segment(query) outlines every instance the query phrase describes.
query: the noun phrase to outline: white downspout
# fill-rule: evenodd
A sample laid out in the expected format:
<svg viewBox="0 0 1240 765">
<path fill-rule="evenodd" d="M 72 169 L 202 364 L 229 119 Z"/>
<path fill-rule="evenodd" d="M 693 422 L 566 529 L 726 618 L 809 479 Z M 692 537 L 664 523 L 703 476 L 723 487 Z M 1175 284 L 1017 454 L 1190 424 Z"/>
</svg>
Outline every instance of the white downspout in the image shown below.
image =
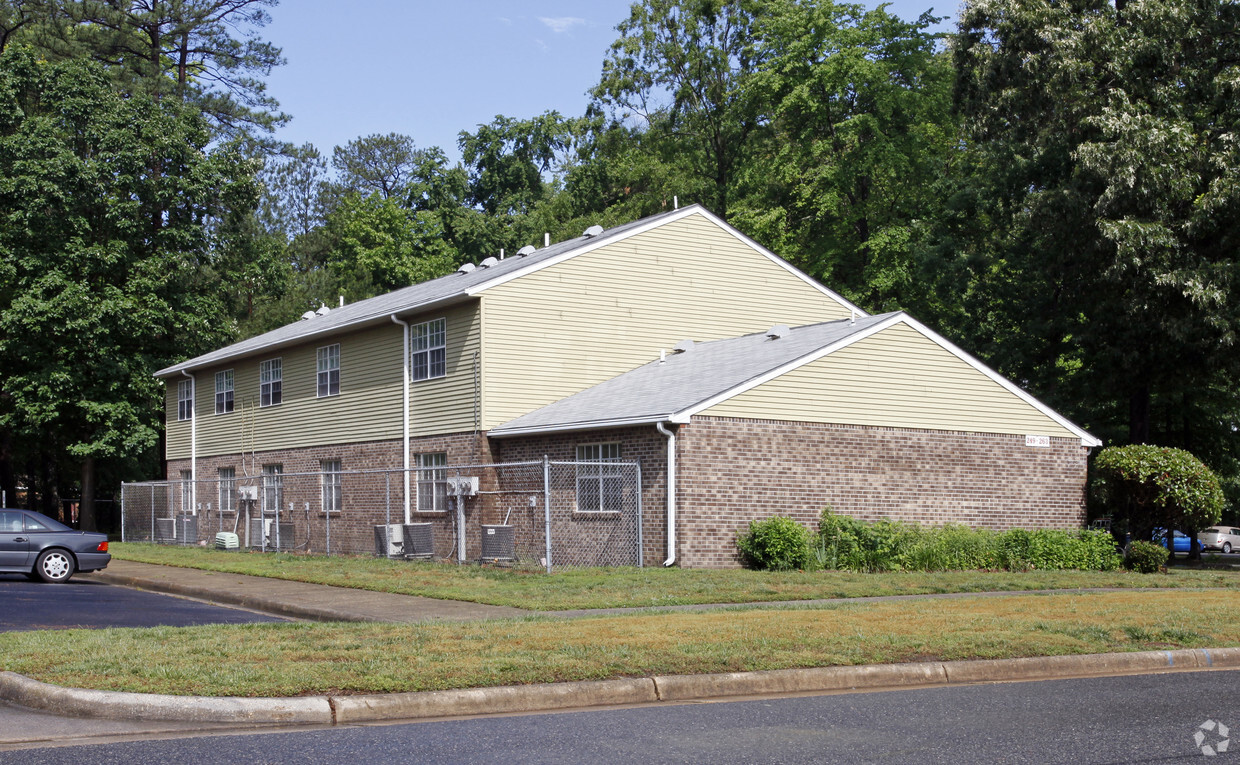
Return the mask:
<svg viewBox="0 0 1240 765">
<path fill-rule="evenodd" d="M 674 432 L 667 429 L 662 422 L 657 422 L 656 429 L 667 438 L 667 466 L 666 470 L 667 512 L 667 541 L 668 557 L 662 564 L 666 567 L 671 567 L 676 561 L 676 440 Z"/>
<path fill-rule="evenodd" d="M 197 515 L 196 490 L 197 475 L 196 473 L 197 451 L 196 425 L 197 421 L 196 412 L 198 402 L 196 394 L 196 376 L 181 369 L 182 374 L 191 380 L 191 490 L 190 494 L 191 514 Z"/>
<path fill-rule="evenodd" d="M 410 415 L 409 406 L 410 384 L 410 327 L 409 323 L 398 318 L 393 313 L 390 317 L 393 322 L 403 326 L 403 385 L 402 389 L 403 413 L 403 436 L 404 520 L 405 524 L 411 524 L 410 465 Z"/>
</svg>

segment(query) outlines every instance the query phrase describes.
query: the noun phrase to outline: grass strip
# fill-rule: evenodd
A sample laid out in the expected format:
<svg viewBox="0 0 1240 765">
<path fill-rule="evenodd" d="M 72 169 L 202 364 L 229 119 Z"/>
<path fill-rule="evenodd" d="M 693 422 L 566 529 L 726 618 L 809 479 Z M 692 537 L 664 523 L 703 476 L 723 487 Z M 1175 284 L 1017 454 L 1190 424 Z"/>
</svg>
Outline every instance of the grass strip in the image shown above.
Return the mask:
<svg viewBox="0 0 1240 765">
<path fill-rule="evenodd" d="M 734 604 L 890 595 L 1090 588 L 1240 588 L 1240 571 L 1172 569 L 1168 574 L 1143 575 L 1126 572 L 1038 571 L 1020 572 L 953 571 L 868 574 L 849 572 L 766 572 L 737 569 L 720 570 L 643 568 L 567 569 L 549 575 L 540 570 L 386 560 L 372 557 L 322 556 L 276 553 L 226 552 L 208 548 L 115 542 L 111 551 L 119 559 L 419 596 L 550 611 L 558 610 L 722 603 Z"/>
<path fill-rule="evenodd" d="M 299 623 L 168 628 L 17 632 L 0 635 L 0 666 L 48 682 L 84 688 L 193 695 L 292 696 L 309 694 L 417 691 L 666 674 L 685 674 L 933 660 L 961 660 L 1240 645 L 1240 623 L 1232 617 L 1234 594 L 1226 592 L 1153 592 L 1129 591 L 921 601 L 834 604 L 828 607 L 738 608 L 709 612 L 653 613 L 568 620 L 549 618 L 424 625 Z"/>
</svg>

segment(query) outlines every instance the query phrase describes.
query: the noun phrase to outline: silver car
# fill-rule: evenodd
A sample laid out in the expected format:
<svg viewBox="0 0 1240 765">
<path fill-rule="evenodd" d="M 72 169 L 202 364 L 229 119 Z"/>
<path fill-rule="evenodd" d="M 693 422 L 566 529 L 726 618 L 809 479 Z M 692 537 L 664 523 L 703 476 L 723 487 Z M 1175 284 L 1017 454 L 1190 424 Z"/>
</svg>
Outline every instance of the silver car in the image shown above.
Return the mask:
<svg viewBox="0 0 1240 765">
<path fill-rule="evenodd" d="M 1220 550 L 1224 553 L 1230 553 L 1235 549 L 1240 549 L 1240 528 L 1221 526 L 1209 528 L 1199 533 L 1197 537 L 1202 549 L 1209 550 Z"/>
</svg>

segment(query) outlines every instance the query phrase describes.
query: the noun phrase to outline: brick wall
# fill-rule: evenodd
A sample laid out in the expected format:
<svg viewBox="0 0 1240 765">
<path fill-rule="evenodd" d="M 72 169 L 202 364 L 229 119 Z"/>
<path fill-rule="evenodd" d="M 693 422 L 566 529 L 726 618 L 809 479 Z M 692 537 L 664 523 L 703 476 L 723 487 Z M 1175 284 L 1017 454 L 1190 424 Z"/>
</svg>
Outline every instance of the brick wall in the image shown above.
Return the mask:
<svg viewBox="0 0 1240 765">
<path fill-rule="evenodd" d="M 750 521 L 778 514 L 793 517 L 814 531 L 824 506 L 864 520 L 888 519 L 938 525 L 951 522 L 1000 530 L 1011 528 L 1076 528 L 1083 524 L 1087 450 L 1075 439 L 1052 439 L 1050 448 L 1026 447 L 1023 436 L 697 417 L 678 432 L 679 513 L 678 544 L 681 564 L 688 567 L 723 567 L 740 565 L 734 538 Z"/>
</svg>

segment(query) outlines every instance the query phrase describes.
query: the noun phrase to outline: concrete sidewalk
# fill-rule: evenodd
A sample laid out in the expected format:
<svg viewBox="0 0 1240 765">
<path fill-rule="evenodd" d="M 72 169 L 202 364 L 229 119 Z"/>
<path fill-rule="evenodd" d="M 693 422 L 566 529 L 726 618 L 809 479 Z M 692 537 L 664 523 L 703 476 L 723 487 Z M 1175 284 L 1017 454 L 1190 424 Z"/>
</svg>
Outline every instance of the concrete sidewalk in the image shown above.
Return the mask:
<svg viewBox="0 0 1240 765">
<path fill-rule="evenodd" d="M 440 621 L 465 621 L 524 616 L 530 613 L 521 609 L 306 583 L 262 577 L 156 565 L 114 559 L 104 571 L 86 575 L 99 581 L 204 600 L 220 604 L 236 606 L 281 616 L 319 621 L 418 623 Z"/>
</svg>

